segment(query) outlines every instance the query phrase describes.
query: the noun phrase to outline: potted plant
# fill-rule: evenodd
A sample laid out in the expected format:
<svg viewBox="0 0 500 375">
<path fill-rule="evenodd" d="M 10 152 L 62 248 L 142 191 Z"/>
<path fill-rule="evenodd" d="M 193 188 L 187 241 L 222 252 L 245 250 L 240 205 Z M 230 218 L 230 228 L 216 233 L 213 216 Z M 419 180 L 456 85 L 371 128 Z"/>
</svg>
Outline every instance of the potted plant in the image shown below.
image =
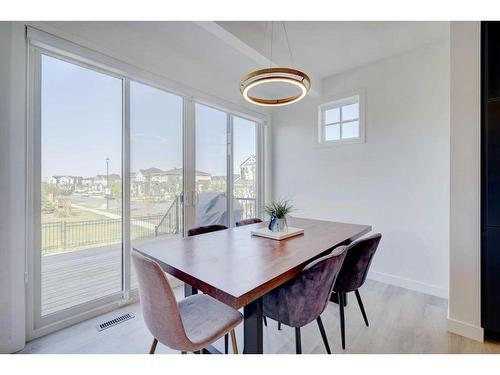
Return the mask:
<svg viewBox="0 0 500 375">
<path fill-rule="evenodd" d="M 269 228 L 274 231 L 286 231 L 288 227 L 287 223 L 287 219 L 286 217 L 289 213 L 293 211 L 294 207 L 289 200 L 278 200 L 280 201 L 270 203 L 264 206 L 264 212 L 270 216 L 271 220 Z M 273 223 L 273 218 L 277 219 L 277 224 L 275 227 Z"/>
</svg>

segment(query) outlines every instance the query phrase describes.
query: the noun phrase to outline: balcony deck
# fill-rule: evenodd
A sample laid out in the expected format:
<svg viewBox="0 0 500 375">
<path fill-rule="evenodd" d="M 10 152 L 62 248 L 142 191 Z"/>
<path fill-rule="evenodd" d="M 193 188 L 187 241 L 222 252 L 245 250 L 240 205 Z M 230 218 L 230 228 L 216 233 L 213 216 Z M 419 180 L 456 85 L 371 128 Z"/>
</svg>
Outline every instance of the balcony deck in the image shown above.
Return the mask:
<svg viewBox="0 0 500 375">
<path fill-rule="evenodd" d="M 121 291 L 121 244 L 117 244 L 87 249 L 42 256 L 42 294 L 41 303 L 42 315 L 45 315 L 113 294 Z M 134 243 L 150 243 L 166 236 L 158 237 L 134 241 Z M 132 287 L 136 285 L 135 273 L 132 271 Z"/>
</svg>

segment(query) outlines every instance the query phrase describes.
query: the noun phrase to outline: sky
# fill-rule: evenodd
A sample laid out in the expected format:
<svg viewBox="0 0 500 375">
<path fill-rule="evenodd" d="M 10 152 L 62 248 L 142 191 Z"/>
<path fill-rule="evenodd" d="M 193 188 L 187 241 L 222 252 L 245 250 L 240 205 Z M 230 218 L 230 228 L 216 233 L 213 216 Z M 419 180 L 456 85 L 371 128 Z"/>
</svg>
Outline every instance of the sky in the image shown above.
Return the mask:
<svg viewBox="0 0 500 375">
<path fill-rule="evenodd" d="M 42 180 L 54 175 L 73 175 L 87 177 L 106 173 L 106 158 L 110 158 L 109 171 L 121 175 L 122 121 L 122 83 L 120 79 L 43 55 L 42 59 L 41 106 Z M 131 82 L 130 92 L 131 108 L 131 171 L 152 167 L 163 169 L 182 168 L 182 97 L 136 82 Z M 226 175 L 226 113 L 196 103 L 196 169 L 216 175 Z M 234 123 L 234 155 L 235 173 L 239 173 L 236 168 L 250 155 L 255 153 L 255 123 L 235 116 Z"/>
</svg>

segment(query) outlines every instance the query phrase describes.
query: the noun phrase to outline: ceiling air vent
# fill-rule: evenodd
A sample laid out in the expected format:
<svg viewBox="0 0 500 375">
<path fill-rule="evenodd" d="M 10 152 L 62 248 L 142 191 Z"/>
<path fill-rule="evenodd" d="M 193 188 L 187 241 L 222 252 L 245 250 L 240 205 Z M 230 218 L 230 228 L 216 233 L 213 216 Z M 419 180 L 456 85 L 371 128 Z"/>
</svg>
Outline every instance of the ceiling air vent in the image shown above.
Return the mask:
<svg viewBox="0 0 500 375">
<path fill-rule="evenodd" d="M 102 331 L 106 329 L 114 326 L 123 322 L 131 319 L 134 318 L 134 314 L 128 313 L 113 319 L 107 321 L 100 324 L 96 327 L 98 331 Z"/>
</svg>

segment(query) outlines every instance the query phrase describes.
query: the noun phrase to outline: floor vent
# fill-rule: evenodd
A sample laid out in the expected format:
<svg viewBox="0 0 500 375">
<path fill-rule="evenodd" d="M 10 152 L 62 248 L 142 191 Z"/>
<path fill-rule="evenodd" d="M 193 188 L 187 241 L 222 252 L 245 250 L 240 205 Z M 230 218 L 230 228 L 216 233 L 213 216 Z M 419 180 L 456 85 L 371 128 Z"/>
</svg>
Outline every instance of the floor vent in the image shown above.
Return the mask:
<svg viewBox="0 0 500 375">
<path fill-rule="evenodd" d="M 114 326 L 123 322 L 131 319 L 134 318 L 134 314 L 128 313 L 113 319 L 107 321 L 100 324 L 96 327 L 98 331 L 102 331 L 106 329 Z"/>
</svg>

